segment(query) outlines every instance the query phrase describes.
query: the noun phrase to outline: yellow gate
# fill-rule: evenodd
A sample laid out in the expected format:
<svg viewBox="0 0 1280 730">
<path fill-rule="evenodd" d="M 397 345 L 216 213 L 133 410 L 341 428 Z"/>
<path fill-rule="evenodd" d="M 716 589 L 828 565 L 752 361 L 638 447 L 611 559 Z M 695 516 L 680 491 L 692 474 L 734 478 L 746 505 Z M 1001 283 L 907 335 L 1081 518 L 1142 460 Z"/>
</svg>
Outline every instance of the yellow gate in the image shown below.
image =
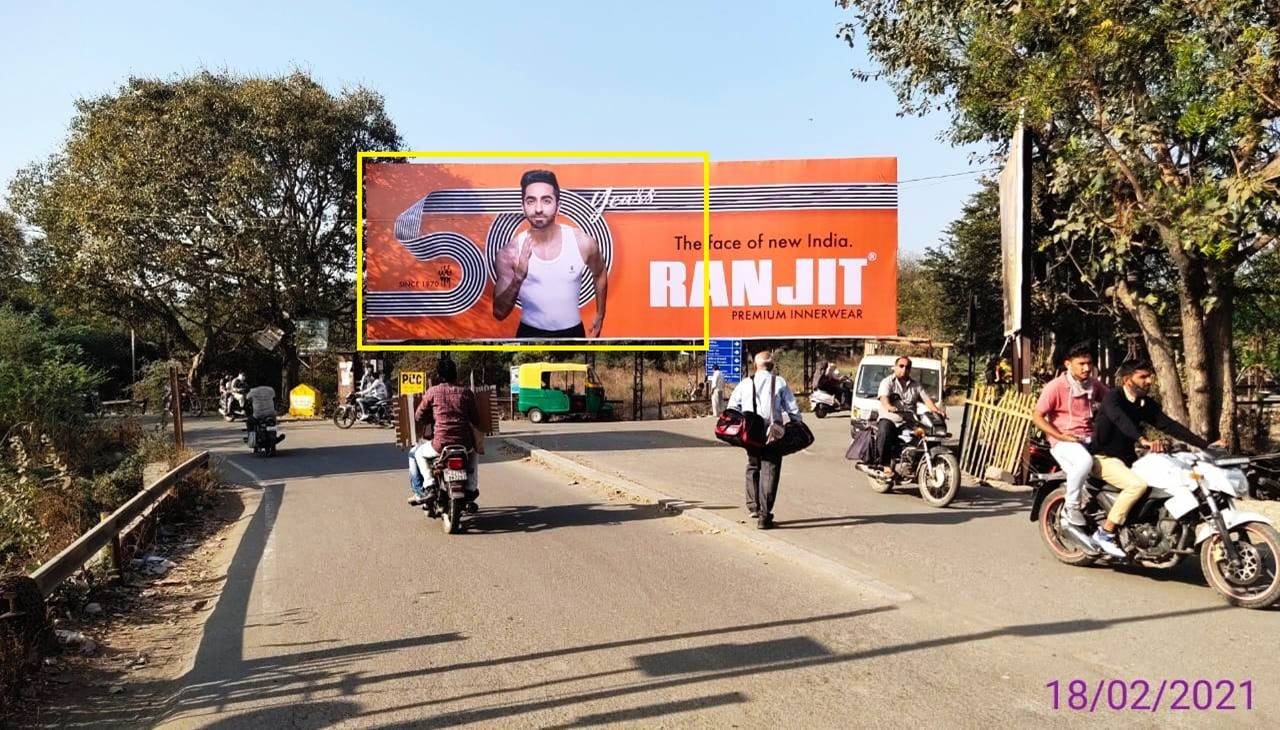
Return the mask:
<svg viewBox="0 0 1280 730">
<path fill-rule="evenodd" d="M 981 481 L 988 479 L 988 468 L 993 467 L 1008 475 L 1018 475 L 1021 470 L 1021 464 L 1032 425 L 1032 415 L 1037 396 L 1032 394 L 1022 394 L 1010 389 L 1003 392 L 998 388 L 990 386 L 976 386 L 973 395 L 965 400 L 965 428 L 962 437 L 960 461 L 962 472 Z"/>
</svg>

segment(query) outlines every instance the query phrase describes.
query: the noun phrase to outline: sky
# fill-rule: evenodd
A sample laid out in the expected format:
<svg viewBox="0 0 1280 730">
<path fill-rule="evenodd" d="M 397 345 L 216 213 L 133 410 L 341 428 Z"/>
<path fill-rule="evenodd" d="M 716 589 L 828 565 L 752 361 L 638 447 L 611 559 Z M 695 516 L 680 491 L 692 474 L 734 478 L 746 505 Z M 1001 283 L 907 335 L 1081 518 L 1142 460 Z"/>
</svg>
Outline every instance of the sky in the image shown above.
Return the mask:
<svg viewBox="0 0 1280 730">
<path fill-rule="evenodd" d="M 63 142 L 78 99 L 113 93 L 131 76 L 170 78 L 207 68 L 260 76 L 305 70 L 332 91 L 360 85 L 381 92 L 407 149 L 645 149 L 708 150 L 713 160 L 877 156 L 896 156 L 900 166 L 899 248 L 908 255 L 937 244 L 990 163 L 970 159 L 985 148 L 955 148 L 938 139 L 949 123 L 945 116 L 898 117 L 896 99 L 886 83 L 854 81 L 849 71 L 870 66 L 865 56 L 836 37 L 837 25 L 851 17 L 828 0 L 592 2 L 569 0 L 533 3 L 498 0 L 463 2 L 281 2 L 159 3 L 23 2 L 0 0 L 0 23 L 6 41 L 0 51 L 0 84 L 9 102 L 0 114 L 0 191 L 6 191 L 15 171 L 56 151 Z M 555 114 L 525 114 L 529 108 L 557 109 Z M 958 172 L 960 176 L 908 182 Z"/>
</svg>

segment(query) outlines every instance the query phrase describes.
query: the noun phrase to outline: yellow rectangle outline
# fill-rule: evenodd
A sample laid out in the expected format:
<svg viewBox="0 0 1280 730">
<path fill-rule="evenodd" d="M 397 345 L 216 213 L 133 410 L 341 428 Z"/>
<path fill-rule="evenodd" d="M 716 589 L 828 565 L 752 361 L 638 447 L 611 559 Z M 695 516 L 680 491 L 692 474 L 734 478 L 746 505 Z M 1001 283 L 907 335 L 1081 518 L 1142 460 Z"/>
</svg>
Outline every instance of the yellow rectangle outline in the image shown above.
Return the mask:
<svg viewBox="0 0 1280 730">
<path fill-rule="evenodd" d="M 357 251 L 356 288 L 356 329 L 357 351 L 366 352 L 399 351 L 538 351 L 707 352 L 710 344 L 710 268 L 709 251 L 710 151 L 617 151 L 512 151 L 490 150 L 486 151 L 358 151 L 356 174 L 357 217 L 356 239 Z M 703 336 L 701 345 L 499 345 L 454 344 L 432 345 L 366 345 L 363 340 L 363 163 L 365 159 L 382 158 L 504 158 L 508 157 L 537 158 L 557 157 L 580 158 L 699 158 L 703 165 Z"/>
</svg>

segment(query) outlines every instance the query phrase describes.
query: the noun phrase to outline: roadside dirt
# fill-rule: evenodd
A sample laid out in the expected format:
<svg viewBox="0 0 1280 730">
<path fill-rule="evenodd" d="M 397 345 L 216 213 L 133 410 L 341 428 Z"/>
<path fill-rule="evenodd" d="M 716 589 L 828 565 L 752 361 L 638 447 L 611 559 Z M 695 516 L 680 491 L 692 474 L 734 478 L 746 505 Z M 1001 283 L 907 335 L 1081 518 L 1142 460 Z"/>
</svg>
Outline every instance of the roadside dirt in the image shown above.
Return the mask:
<svg viewBox="0 0 1280 730">
<path fill-rule="evenodd" d="M 188 513 L 171 516 L 157 527 L 153 543 L 136 557 L 154 556 L 150 573 L 145 564 L 127 572 L 118 585 L 100 585 L 69 593 L 54 611 L 54 621 L 63 643 L 60 654 L 47 658 L 7 717 L 0 717 L 0 726 L 27 728 L 110 726 L 133 727 L 153 725 L 166 710 L 179 680 L 188 670 L 206 620 L 220 596 L 234 548 L 236 529 L 251 516 L 256 491 L 235 485 L 225 485 L 202 497 Z"/>
</svg>

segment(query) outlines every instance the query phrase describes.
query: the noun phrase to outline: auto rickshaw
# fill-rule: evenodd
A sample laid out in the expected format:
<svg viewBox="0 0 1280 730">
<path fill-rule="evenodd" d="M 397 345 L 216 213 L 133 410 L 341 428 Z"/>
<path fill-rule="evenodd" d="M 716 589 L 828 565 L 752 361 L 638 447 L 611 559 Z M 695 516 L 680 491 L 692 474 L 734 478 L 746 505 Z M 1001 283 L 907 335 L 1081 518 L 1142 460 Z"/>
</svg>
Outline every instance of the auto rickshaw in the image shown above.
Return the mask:
<svg viewBox="0 0 1280 730">
<path fill-rule="evenodd" d="M 611 419 L 613 414 L 613 406 L 605 402 L 604 390 L 593 369 L 584 364 L 539 362 L 519 365 L 518 384 L 519 389 L 518 410 L 534 424 L 542 423 L 554 416 L 571 416 L 595 419 Z"/>
</svg>

